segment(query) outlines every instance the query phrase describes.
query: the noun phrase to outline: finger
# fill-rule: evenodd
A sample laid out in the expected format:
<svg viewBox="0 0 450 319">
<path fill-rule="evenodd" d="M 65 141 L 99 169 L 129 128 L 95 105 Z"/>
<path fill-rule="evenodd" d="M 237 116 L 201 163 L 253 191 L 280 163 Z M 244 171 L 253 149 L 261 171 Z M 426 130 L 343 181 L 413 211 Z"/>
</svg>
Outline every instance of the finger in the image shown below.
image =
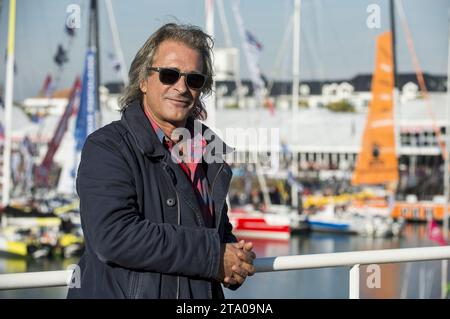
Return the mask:
<svg viewBox="0 0 450 319">
<path fill-rule="evenodd" d="M 245 277 L 243 277 L 237 273 L 233 272 L 233 279 L 235 279 L 237 283 L 237 284 L 241 284 L 245 281 Z"/>
<path fill-rule="evenodd" d="M 255 274 L 256 270 L 256 269 L 252 264 L 244 263 L 240 266 L 240 267 L 244 269 L 247 273 L 247 276 L 253 276 Z"/>
<path fill-rule="evenodd" d="M 243 247 L 245 249 L 243 250 L 251 251 L 253 248 L 253 244 L 252 242 L 248 242 L 246 243 L 245 243 Z"/>
<path fill-rule="evenodd" d="M 234 243 L 235 245 L 241 248 L 244 247 L 245 243 L 245 241 L 244 240 L 240 240 L 239 242 Z"/>
<path fill-rule="evenodd" d="M 245 244 L 245 243 L 242 239 L 240 242 L 232 244 L 234 245 L 232 246 L 238 249 L 243 249 L 243 248 Z"/>
<path fill-rule="evenodd" d="M 247 270 L 243 267 L 240 267 L 235 265 L 232 267 L 233 273 L 234 274 L 236 274 L 242 277 L 242 278 L 246 278 L 248 274 Z"/>
<path fill-rule="evenodd" d="M 231 285 L 225 282 L 225 277 L 223 281 L 222 280 L 222 285 L 226 288 L 227 288 Z M 227 280 L 228 281 L 229 281 L 227 277 L 226 276 Z"/>
<path fill-rule="evenodd" d="M 240 255 L 244 258 L 248 258 L 252 259 L 252 260 L 256 258 L 256 254 L 252 251 L 247 251 L 243 250 L 245 251 L 238 253 L 238 257 Z"/>
<path fill-rule="evenodd" d="M 225 277 L 223 281 L 225 284 L 229 286 L 229 285 L 233 285 L 237 284 L 237 280 L 235 278 L 231 277 Z"/>
<path fill-rule="evenodd" d="M 254 260 L 256 256 L 253 252 L 249 252 L 241 251 L 237 253 L 237 255 L 240 259 L 240 260 L 248 263 L 253 264 L 253 260 Z"/>
</svg>

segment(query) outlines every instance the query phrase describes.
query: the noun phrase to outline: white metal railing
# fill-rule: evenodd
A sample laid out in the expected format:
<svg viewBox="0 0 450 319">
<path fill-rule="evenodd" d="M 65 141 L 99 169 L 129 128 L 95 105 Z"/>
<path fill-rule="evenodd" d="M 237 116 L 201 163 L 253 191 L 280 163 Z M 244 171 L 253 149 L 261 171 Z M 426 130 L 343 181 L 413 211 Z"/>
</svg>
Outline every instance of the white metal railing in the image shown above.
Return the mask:
<svg viewBox="0 0 450 319">
<path fill-rule="evenodd" d="M 304 269 L 347 266 L 351 266 L 349 274 L 349 299 L 359 299 L 359 280 L 360 276 L 359 269 L 360 265 L 407 262 L 418 261 L 435 260 L 450 259 L 450 246 L 441 246 L 439 247 L 405 248 L 401 249 L 375 250 L 337 253 L 303 255 L 268 258 L 260 258 L 256 260 L 256 264 L 257 272 L 261 272 Z"/>
<path fill-rule="evenodd" d="M 35 288 L 53 287 L 66 286 L 70 286 L 73 270 L 61 270 L 59 271 L 53 271 L 31 272 L 22 273 L 4 274 L 0 274 L 0 290 L 16 289 Z"/>
<path fill-rule="evenodd" d="M 354 299 L 359 299 L 359 282 L 360 276 L 359 269 L 360 265 L 436 260 L 450 259 L 450 246 L 442 246 L 438 247 L 430 247 L 376 250 L 335 253 L 272 257 L 260 258 L 255 259 L 255 266 L 258 273 L 266 272 L 320 268 L 347 266 L 351 267 L 349 274 L 349 298 Z M 51 271 L 8 274 L 0 274 L 0 290 L 30 288 L 70 286 L 73 270 L 63 270 L 61 271 Z"/>
</svg>

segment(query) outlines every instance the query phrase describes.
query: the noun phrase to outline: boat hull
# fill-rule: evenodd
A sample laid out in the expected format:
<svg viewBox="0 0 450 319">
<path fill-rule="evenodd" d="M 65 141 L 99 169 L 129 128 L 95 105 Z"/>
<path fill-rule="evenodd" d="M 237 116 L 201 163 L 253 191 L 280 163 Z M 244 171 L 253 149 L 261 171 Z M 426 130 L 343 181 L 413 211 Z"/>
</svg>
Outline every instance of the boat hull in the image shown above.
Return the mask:
<svg viewBox="0 0 450 319">
<path fill-rule="evenodd" d="M 235 210 L 231 210 L 228 214 L 230 222 L 233 226 L 233 233 L 238 236 L 253 238 L 261 238 L 274 239 L 289 240 L 291 232 L 289 218 L 275 214 L 257 212 L 255 211 Z"/>
</svg>

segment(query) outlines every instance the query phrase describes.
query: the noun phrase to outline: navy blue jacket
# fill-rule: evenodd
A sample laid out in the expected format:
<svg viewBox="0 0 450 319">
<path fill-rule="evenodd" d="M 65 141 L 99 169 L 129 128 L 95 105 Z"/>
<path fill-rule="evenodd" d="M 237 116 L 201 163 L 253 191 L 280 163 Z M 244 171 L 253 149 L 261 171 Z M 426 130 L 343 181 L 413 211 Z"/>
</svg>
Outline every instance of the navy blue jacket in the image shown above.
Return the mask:
<svg viewBox="0 0 450 319">
<path fill-rule="evenodd" d="M 139 102 L 134 102 L 126 108 L 120 121 L 116 121 L 96 131 L 88 137 L 83 149 L 77 179 L 77 191 L 80 198 L 80 212 L 86 247 L 79 263 L 81 278 L 81 288 L 69 288 L 68 298 L 224 298 L 221 286 L 215 279 L 219 270 L 221 243 L 236 242 L 227 214 L 226 198 L 232 174 L 229 166 L 225 163 L 203 164 L 211 187 L 215 218 L 215 228 L 206 228 L 194 191 L 187 177 L 178 164 L 172 161 L 170 154 L 158 139 Z M 229 149 L 222 141 L 224 149 Z"/>
</svg>

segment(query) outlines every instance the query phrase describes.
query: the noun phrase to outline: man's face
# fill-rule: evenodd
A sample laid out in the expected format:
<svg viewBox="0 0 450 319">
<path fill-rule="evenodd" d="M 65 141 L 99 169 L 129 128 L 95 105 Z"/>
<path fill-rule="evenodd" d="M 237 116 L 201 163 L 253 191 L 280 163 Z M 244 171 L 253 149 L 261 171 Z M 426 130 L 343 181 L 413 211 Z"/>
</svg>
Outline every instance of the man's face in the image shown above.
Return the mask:
<svg viewBox="0 0 450 319">
<path fill-rule="evenodd" d="M 184 126 L 187 118 L 190 114 L 194 106 L 198 102 L 201 91 L 192 89 L 187 86 L 185 80 L 185 76 L 181 76 L 176 83 L 169 85 L 161 83 L 159 79 L 159 72 L 151 71 L 150 75 L 140 85 L 141 90 L 144 94 L 144 106 L 160 124 L 167 123 L 177 127 Z M 182 72 L 194 72 L 203 73 L 203 62 L 200 53 L 180 42 L 168 40 L 161 43 L 154 56 L 152 67 L 174 68 Z"/>
</svg>

